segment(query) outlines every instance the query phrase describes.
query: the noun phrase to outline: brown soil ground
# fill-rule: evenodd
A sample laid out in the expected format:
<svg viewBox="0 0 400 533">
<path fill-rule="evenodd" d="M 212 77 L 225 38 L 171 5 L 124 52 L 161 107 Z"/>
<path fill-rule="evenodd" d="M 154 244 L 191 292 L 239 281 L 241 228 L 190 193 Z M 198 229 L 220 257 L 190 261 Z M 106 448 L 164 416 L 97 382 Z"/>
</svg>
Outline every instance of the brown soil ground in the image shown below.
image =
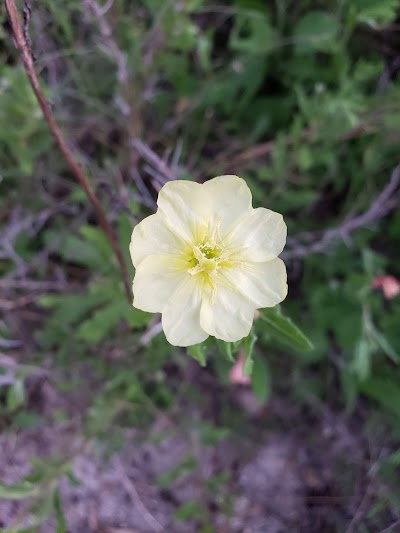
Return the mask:
<svg viewBox="0 0 400 533">
<path fill-rule="evenodd" d="M 201 408 L 188 402 L 179 406 L 178 419 L 183 422 L 177 426 L 162 414 L 155 419 L 146 437 L 136 429 L 120 429 L 121 444 L 112 450 L 108 441 L 89 441 L 83 445 L 78 436 L 82 410 L 88 402 L 82 391 L 67 395 L 57 392 L 50 379 L 37 379 L 31 386 L 30 407 L 41 415 L 44 421 L 40 427 L 16 431 L 6 427 L 0 435 L 0 479 L 7 483 L 17 482 L 31 470 L 31 458 L 38 456 L 47 459 L 73 453 L 72 470 L 78 484 L 64 476 L 59 483 L 69 533 L 150 533 L 156 531 L 175 533 L 188 533 L 200 531 L 215 531 L 219 533 L 356 532 L 367 508 L 373 481 L 365 482 L 370 463 L 365 456 L 365 444 L 357 431 L 355 420 L 347 420 L 322 406 L 307 411 L 276 396 L 265 406 L 259 406 L 249 389 L 239 386 L 223 389 L 203 370 L 197 369 L 196 373 L 208 388 L 209 397 Z M 245 420 L 241 428 L 214 446 L 203 445 L 192 422 L 216 418 L 225 401 Z M 19 517 L 24 517 L 21 523 L 28 525 L 29 501 L 0 500 L 0 527 L 11 527 Z M 163 487 L 156 483 L 157 478 L 181 462 L 189 455 L 193 455 L 199 466 Z M 182 504 L 192 500 L 200 501 L 206 515 L 203 521 L 178 521 L 173 514 Z M 214 495 L 207 488 L 207 481 L 225 470 L 230 475 Z M 37 531 L 49 533 L 57 530 L 52 516 Z M 54 415 L 62 407 L 68 414 L 68 419 L 60 421 Z M 202 529 L 205 522 L 210 529 Z"/>
</svg>

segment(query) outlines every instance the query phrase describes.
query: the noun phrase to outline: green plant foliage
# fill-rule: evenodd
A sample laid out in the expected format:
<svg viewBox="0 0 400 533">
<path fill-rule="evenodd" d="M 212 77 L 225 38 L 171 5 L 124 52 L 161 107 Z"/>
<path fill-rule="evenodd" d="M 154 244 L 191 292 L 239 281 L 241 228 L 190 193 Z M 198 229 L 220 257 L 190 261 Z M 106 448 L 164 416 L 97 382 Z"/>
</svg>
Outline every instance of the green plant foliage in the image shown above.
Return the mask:
<svg viewBox="0 0 400 533">
<path fill-rule="evenodd" d="M 203 422 L 199 425 L 199 429 L 200 439 L 201 443 L 207 446 L 215 446 L 219 442 L 227 438 L 230 434 L 229 428 L 225 427 L 217 427 L 211 424 L 205 423 L 207 422 Z"/>
<path fill-rule="evenodd" d="M 372 376 L 367 380 L 364 381 L 360 386 L 361 391 L 367 394 L 376 400 L 390 412 L 394 414 L 396 417 L 400 417 L 400 387 L 397 379 L 393 379 L 393 377 L 389 375 L 383 376 Z"/>
<path fill-rule="evenodd" d="M 183 504 L 175 511 L 174 515 L 176 519 L 181 521 L 186 520 L 192 519 L 199 518 L 203 516 L 204 510 L 200 502 L 196 500 L 192 500 Z"/>
<path fill-rule="evenodd" d="M 14 68 L 2 66 L 0 70 L 0 123 L 9 127 L 2 128 L 0 134 L 0 155 L 2 162 L 1 172 L 5 177 L 16 175 L 16 165 L 25 176 L 32 173 L 36 159 L 47 151 L 52 143 L 52 139 L 46 127 L 39 107 L 30 87 L 26 74 L 22 68 Z"/>
<path fill-rule="evenodd" d="M 186 473 L 194 471 L 197 465 L 196 459 L 192 455 L 188 455 L 178 464 L 158 477 L 156 481 L 158 486 L 162 487 L 166 487 L 168 486 L 179 478 Z"/>
</svg>

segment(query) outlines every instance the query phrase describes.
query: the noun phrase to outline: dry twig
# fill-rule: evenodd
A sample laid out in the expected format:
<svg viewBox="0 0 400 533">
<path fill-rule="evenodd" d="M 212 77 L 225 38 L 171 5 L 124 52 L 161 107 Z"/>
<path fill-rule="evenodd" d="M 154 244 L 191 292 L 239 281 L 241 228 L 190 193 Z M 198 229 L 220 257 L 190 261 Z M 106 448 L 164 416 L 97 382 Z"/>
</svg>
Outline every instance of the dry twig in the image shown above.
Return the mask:
<svg viewBox="0 0 400 533">
<path fill-rule="evenodd" d="M 133 504 L 139 509 L 142 514 L 143 518 L 147 523 L 152 530 L 157 532 L 164 531 L 164 528 L 158 521 L 150 512 L 146 507 L 142 501 L 133 483 L 126 473 L 126 469 L 119 458 L 115 458 L 116 464 L 119 471 L 121 482 L 126 492 L 129 496 Z"/>
<path fill-rule="evenodd" d="M 139 139 L 132 140 L 132 145 L 143 158 L 155 168 L 156 168 L 158 172 L 158 176 L 162 175 L 165 179 L 156 178 L 161 181 L 161 185 L 163 185 L 168 181 L 172 181 L 176 179 L 176 175 L 166 163 L 152 150 L 149 146 Z"/>
<path fill-rule="evenodd" d="M 43 281 L 39 280 L 19 279 L 5 278 L 0 280 L 0 290 L 11 290 L 9 289 L 20 290 L 34 291 L 43 292 L 65 292 L 66 289 L 73 290 L 73 284 L 68 284 L 63 281 Z"/>
<path fill-rule="evenodd" d="M 338 239 L 348 240 L 351 233 L 360 228 L 365 227 L 383 218 L 399 204 L 399 199 L 394 196 L 400 184 L 400 164 L 393 170 L 388 184 L 376 198 L 365 212 L 353 217 L 348 217 L 337 227 L 320 232 L 304 232 L 292 238 L 288 238 L 287 244 L 289 249 L 280 255 L 284 260 L 300 258 L 312 253 L 321 253 L 329 249 L 334 241 Z"/>
<path fill-rule="evenodd" d="M 389 526 L 383 530 L 382 530 L 378 533 L 395 533 L 397 527 L 400 526 L 400 519 L 398 519 Z"/>
<path fill-rule="evenodd" d="M 33 59 L 21 23 L 19 14 L 14 0 L 5 0 L 5 4 L 16 45 L 20 53 L 26 73 L 32 88 L 56 142 L 60 149 L 71 171 L 83 188 L 93 207 L 101 227 L 108 239 L 115 254 L 120 268 L 126 294 L 128 300 L 131 301 L 131 291 L 128 270 L 121 249 L 114 231 L 107 219 L 105 215 L 102 207 L 83 170 L 76 160 L 74 155 L 71 149 L 68 145 L 55 119 L 50 106 L 42 90 L 34 65 Z"/>
<path fill-rule="evenodd" d="M 0 311 L 11 311 L 28 305 L 37 301 L 38 295 L 33 294 L 29 294 L 13 300 L 8 300 L 0 298 Z"/>
</svg>

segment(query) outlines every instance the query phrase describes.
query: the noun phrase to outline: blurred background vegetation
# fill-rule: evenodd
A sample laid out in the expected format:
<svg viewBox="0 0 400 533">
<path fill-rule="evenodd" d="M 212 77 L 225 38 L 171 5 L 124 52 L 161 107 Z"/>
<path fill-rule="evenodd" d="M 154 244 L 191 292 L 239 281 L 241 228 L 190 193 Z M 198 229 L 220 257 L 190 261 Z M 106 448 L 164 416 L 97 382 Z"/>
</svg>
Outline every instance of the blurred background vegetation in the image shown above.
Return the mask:
<svg viewBox="0 0 400 533">
<path fill-rule="evenodd" d="M 38 107 L 14 44 L 4 8 L 0 12 L 0 526 L 6 531 L 109 532 L 379 532 L 400 530 L 400 367 L 400 247 L 399 175 L 400 107 L 400 2 L 396 0 L 238 0 L 234 1 L 178 0 L 47 0 L 30 2 L 31 16 L 25 18 L 37 70 L 53 112 L 117 232 L 129 265 L 128 246 L 133 225 L 154 211 L 158 189 L 169 179 L 205 180 L 228 172 L 245 178 L 253 192 L 254 204 L 283 213 L 290 234 L 283 256 L 289 272 L 289 295 L 282 308 L 314 343 L 311 352 L 277 342 L 263 320 L 255 323 L 254 371 L 251 386 L 231 382 L 231 354 L 211 347 L 205 369 L 181 350 L 167 344 L 156 317 L 133 309 L 126 301 L 118 265 L 88 201 L 59 152 Z"/>
</svg>

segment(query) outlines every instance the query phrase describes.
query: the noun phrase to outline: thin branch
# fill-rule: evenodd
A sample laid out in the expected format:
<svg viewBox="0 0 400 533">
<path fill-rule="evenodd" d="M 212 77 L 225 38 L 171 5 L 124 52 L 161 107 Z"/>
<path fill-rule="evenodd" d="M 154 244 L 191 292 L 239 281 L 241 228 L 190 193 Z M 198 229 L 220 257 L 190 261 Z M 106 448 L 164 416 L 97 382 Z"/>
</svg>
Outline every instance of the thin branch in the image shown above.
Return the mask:
<svg viewBox="0 0 400 533">
<path fill-rule="evenodd" d="M 140 338 L 139 341 L 140 346 L 145 346 L 150 343 L 152 339 L 160 333 L 161 333 L 162 329 L 162 325 L 161 320 L 157 317 L 158 318 L 154 321 L 150 322 L 149 326 Z"/>
<path fill-rule="evenodd" d="M 400 519 L 394 522 L 389 526 L 383 530 L 382 530 L 378 533 L 387 533 L 391 532 L 394 533 L 397 526 L 400 526 Z"/>
<path fill-rule="evenodd" d="M 74 286 L 70 284 L 64 282 L 54 281 L 42 281 L 38 280 L 20 279 L 4 278 L 0 280 L 0 289 L 5 291 L 6 290 L 24 290 L 28 291 L 49 292 L 65 292 L 67 288 L 69 290 L 73 290 Z"/>
<path fill-rule="evenodd" d="M 117 77 L 122 90 L 115 100 L 118 107 L 124 118 L 127 144 L 133 138 L 137 137 L 141 129 L 141 118 L 140 107 L 135 100 L 132 99 L 132 88 L 129 82 L 130 78 L 127 62 L 127 55 L 120 48 L 113 35 L 113 30 L 105 15 L 109 9 L 108 5 L 101 7 L 96 0 L 85 0 L 85 4 L 93 14 L 98 22 L 99 30 L 103 40 L 102 48 L 115 62 L 117 66 Z M 133 180 L 143 200 L 152 210 L 156 210 L 156 203 L 152 197 L 137 168 L 137 161 L 138 159 L 136 151 L 128 150 L 129 162 L 128 161 L 129 175 Z"/>
<path fill-rule="evenodd" d="M 39 295 L 29 294 L 16 299 L 8 300 L 0 298 L 0 310 L 5 311 L 11 311 L 28 305 L 37 301 Z M 1 346 L 1 339 L 0 344 Z"/>
<path fill-rule="evenodd" d="M 127 66 L 127 56 L 118 46 L 112 37 L 112 30 L 105 17 L 106 14 L 111 7 L 114 1 L 108 2 L 102 7 L 98 4 L 96 0 L 86 0 L 86 3 L 97 19 L 99 26 L 100 32 L 107 45 L 103 50 L 114 59 L 117 65 L 117 78 L 122 87 L 126 88 L 129 81 L 129 74 Z M 128 104 L 125 100 L 122 103 L 122 111 L 130 106 Z"/>
<path fill-rule="evenodd" d="M 156 168 L 159 173 L 165 178 L 162 183 L 163 186 L 167 181 L 172 181 L 176 179 L 176 175 L 166 163 L 146 144 L 140 139 L 137 138 L 132 140 L 132 145 L 137 151 L 145 160 Z"/>
<path fill-rule="evenodd" d="M 22 343 L 19 340 L 7 339 L 0 337 L 0 348 L 9 349 L 14 349 L 20 347 Z M 1 362 L 1 353 L 0 355 L 0 364 Z"/>
<path fill-rule="evenodd" d="M 56 142 L 60 149 L 71 171 L 83 188 L 93 207 L 101 227 L 108 239 L 117 259 L 120 268 L 127 299 L 131 302 L 131 291 L 128 271 L 123 254 L 114 231 L 107 219 L 105 215 L 102 207 L 97 197 L 80 165 L 78 164 L 72 151 L 68 145 L 55 119 L 50 106 L 43 93 L 34 65 L 32 56 L 20 21 L 20 17 L 14 0 L 5 0 L 5 4 L 16 45 L 20 53 L 29 81 L 43 113 L 44 117 L 48 124 Z"/>
<path fill-rule="evenodd" d="M 139 495 L 132 481 L 129 477 L 126 472 L 126 467 L 119 458 L 115 458 L 116 465 L 118 469 L 122 485 L 132 502 L 136 507 L 152 531 L 159 532 L 164 531 L 164 528 L 158 521 L 150 512 L 144 504 Z"/>
<path fill-rule="evenodd" d="M 305 232 L 288 239 L 288 250 L 281 254 L 282 259 L 286 260 L 291 259 L 300 258 L 306 255 L 314 253 L 321 253 L 329 249 L 336 239 L 340 239 L 345 240 L 349 238 L 350 234 L 356 230 L 369 225 L 385 217 L 392 210 L 399 205 L 399 199 L 395 198 L 395 194 L 400 184 L 400 164 L 394 168 L 391 174 L 389 182 L 365 212 L 353 217 L 348 217 L 338 226 L 322 232 Z"/>
<path fill-rule="evenodd" d="M 30 372 L 30 374 L 42 375 L 46 375 L 49 373 L 46 369 L 32 365 L 26 364 L 22 364 L 16 361 L 15 358 L 9 356 L 1 352 L 0 353 L 0 366 L 7 369 L 11 373 L 20 370 L 26 370 Z"/>
<path fill-rule="evenodd" d="M 29 25 L 31 17 L 32 12 L 31 7 L 29 0 L 24 0 L 23 15 L 23 32 L 25 40 L 29 48 L 29 50 L 34 60 L 35 60 L 35 58 L 32 52 L 30 39 L 29 36 Z"/>
</svg>

